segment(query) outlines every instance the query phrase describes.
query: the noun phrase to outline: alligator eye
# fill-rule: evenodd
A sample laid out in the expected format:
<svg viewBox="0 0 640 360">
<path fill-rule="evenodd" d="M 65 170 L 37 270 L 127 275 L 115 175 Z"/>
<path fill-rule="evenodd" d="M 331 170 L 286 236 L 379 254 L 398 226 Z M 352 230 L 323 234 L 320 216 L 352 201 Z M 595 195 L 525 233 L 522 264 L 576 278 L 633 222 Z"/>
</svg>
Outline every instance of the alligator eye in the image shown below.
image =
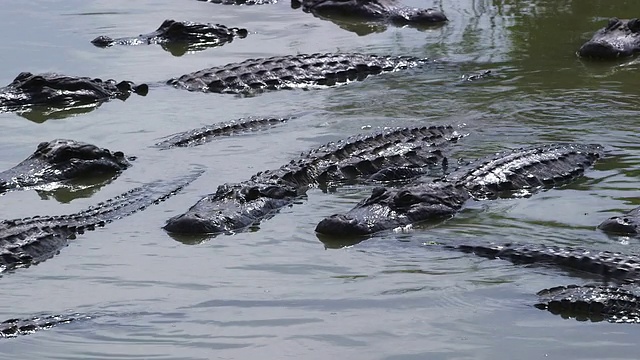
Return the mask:
<svg viewBox="0 0 640 360">
<path fill-rule="evenodd" d="M 638 18 L 634 18 L 630 20 L 629 20 L 627 24 L 628 28 L 633 32 L 640 32 L 640 21 Z"/>
<path fill-rule="evenodd" d="M 620 21 L 618 18 L 611 18 L 608 23 L 606 27 L 606 29 L 611 29 L 615 27 Z"/>
<path fill-rule="evenodd" d="M 419 202 L 419 198 L 409 191 L 408 190 L 404 190 L 399 193 L 395 197 L 394 201 L 397 205 L 401 205 L 405 206 L 414 204 L 418 202 Z"/>
</svg>

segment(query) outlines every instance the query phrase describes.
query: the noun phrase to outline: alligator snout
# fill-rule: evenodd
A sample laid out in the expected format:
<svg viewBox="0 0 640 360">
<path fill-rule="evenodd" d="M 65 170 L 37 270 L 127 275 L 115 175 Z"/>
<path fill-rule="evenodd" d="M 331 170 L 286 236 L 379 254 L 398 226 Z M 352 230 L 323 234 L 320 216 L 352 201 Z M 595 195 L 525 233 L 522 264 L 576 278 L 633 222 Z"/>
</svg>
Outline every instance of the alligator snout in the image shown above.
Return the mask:
<svg viewBox="0 0 640 360">
<path fill-rule="evenodd" d="M 364 223 L 344 214 L 335 214 L 326 218 L 319 222 L 315 229 L 317 233 L 330 236 L 361 236 L 371 234 L 371 229 Z"/>
<path fill-rule="evenodd" d="M 195 213 L 189 213 L 185 214 L 179 215 L 168 220 L 163 229 L 171 233 L 182 234 L 203 234 L 220 233 L 228 231 L 225 226 L 220 226 L 209 219 L 204 218 Z"/>
</svg>

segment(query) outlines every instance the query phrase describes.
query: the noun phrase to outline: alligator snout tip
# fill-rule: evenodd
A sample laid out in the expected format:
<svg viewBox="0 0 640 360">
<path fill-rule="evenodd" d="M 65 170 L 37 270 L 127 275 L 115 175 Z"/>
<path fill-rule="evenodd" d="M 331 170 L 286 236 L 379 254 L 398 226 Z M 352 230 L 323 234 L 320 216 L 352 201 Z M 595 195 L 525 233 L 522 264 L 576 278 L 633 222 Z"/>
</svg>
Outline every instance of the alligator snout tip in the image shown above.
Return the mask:
<svg viewBox="0 0 640 360">
<path fill-rule="evenodd" d="M 224 229 L 222 229 L 209 220 L 193 214 L 183 214 L 169 219 L 163 228 L 166 231 L 170 233 L 181 234 L 207 234 L 220 233 L 224 231 Z"/>
<path fill-rule="evenodd" d="M 94 39 L 90 42 L 95 46 L 105 48 L 110 46 L 114 44 L 114 39 L 111 38 L 107 36 L 99 36 Z"/>
<path fill-rule="evenodd" d="M 612 59 L 627 55 L 620 49 L 614 47 L 607 43 L 600 42 L 594 41 L 589 41 L 581 46 L 577 53 L 579 57 L 589 58 Z"/>
<path fill-rule="evenodd" d="M 371 234 L 371 231 L 367 225 L 345 214 L 335 214 L 326 218 L 319 222 L 315 229 L 316 233 L 326 236 L 359 236 Z"/>
<path fill-rule="evenodd" d="M 617 216 L 608 219 L 601 223 L 597 228 L 607 233 L 617 234 L 634 235 L 638 235 L 638 229 L 635 223 L 624 217 L 617 217 Z"/>
</svg>

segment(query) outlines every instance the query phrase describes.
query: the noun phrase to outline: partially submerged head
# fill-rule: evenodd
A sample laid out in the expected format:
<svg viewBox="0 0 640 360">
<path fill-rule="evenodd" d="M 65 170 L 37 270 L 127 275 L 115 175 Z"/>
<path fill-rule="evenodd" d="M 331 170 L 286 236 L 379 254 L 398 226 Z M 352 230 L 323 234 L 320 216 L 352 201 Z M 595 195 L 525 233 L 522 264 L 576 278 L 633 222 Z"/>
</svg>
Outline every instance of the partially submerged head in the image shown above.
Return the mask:
<svg viewBox="0 0 640 360">
<path fill-rule="evenodd" d="M 630 56 L 640 51 L 640 20 L 636 18 L 628 20 L 623 20 L 616 18 L 611 18 L 605 28 L 598 30 L 589 41 L 582 45 L 578 52 L 578 56 L 585 57 L 607 59 L 611 59 Z"/>
<path fill-rule="evenodd" d="M 398 189 L 379 187 L 374 189 L 371 196 L 360 203 L 347 213 L 343 214 L 335 214 L 322 220 L 315 229 L 319 234 L 330 236 L 348 236 L 367 235 L 384 230 L 389 230 L 399 227 L 423 221 L 436 220 L 448 217 L 456 213 L 469 197 L 467 192 L 452 185 L 443 183 L 429 183 L 431 184 L 420 185 Z"/>
<path fill-rule="evenodd" d="M 127 168 L 131 165 L 122 152 L 118 151 L 112 152 L 107 149 L 98 147 L 94 145 L 78 141 L 62 139 L 58 139 L 48 142 L 41 142 L 36 150 L 25 162 L 36 160 L 43 162 L 49 165 L 54 172 L 64 179 L 68 179 L 80 176 L 88 176 L 109 173 L 117 173 Z"/>
</svg>

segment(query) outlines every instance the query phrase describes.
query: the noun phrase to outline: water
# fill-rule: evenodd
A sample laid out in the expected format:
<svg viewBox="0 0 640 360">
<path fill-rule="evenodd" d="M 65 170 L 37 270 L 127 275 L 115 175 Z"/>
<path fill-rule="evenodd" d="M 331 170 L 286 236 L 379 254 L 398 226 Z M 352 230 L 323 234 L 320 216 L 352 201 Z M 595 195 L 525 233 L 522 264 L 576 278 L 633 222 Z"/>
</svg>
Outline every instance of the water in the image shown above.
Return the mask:
<svg viewBox="0 0 640 360">
<path fill-rule="evenodd" d="M 0 218 L 74 212 L 146 182 L 183 173 L 199 166 L 208 171 L 180 194 L 161 204 L 80 237 L 49 261 L 2 276 L 0 319 L 72 312 L 91 314 L 96 317 L 0 343 L 1 358 L 50 359 L 276 359 L 289 358 L 324 359 L 337 356 L 355 359 L 537 359 L 542 358 L 635 359 L 639 326 L 566 320 L 534 308 L 535 292 L 549 286 L 590 282 L 553 269 L 520 266 L 422 246 L 423 242 L 471 237 L 493 241 L 520 241 L 581 246 L 637 253 L 640 247 L 636 239 L 610 238 L 594 229 L 603 219 L 640 204 L 637 197 L 639 76 L 637 62 L 592 63 L 575 58 L 575 50 L 612 16 L 627 17 L 640 11 L 640 3 L 623 1 L 406 1 L 409 5 L 442 8 L 451 21 L 443 27 L 425 30 L 391 28 L 364 37 L 294 9 L 285 1 L 269 6 L 223 6 L 195 1 L 6 1 L 0 14 L 1 85 L 8 83 L 22 70 L 154 82 L 207 67 L 258 57 L 297 53 L 344 51 L 433 57 L 451 61 L 446 65 L 385 75 L 334 89 L 272 92 L 253 97 L 193 93 L 157 86 L 145 97 L 133 96 L 125 102 L 115 100 L 79 116 L 35 122 L 14 114 L 0 114 L 0 168 L 9 168 L 32 153 L 37 143 L 59 137 L 84 141 L 137 156 L 133 167 L 101 189 L 78 196 L 63 193 L 13 192 L 1 197 Z M 261 224 L 258 231 L 206 239 L 173 239 L 160 228 L 168 218 L 181 213 L 221 183 L 245 180 L 257 171 L 278 167 L 306 149 L 350 135 L 387 126 L 412 126 L 451 123 L 470 135 L 453 147 L 455 157 L 470 158 L 517 146 L 556 141 L 597 142 L 608 148 L 608 156 L 576 183 L 524 199 L 472 203 L 456 217 L 435 227 L 419 226 L 407 234 L 386 233 L 350 248 L 326 248 L 313 233 L 314 226 L 326 215 L 347 210 L 370 192 L 370 187 L 346 186 L 328 194 L 312 189 L 305 200 Z M 95 48 L 88 42 L 99 35 L 124 36 L 154 31 L 165 18 L 219 23 L 249 29 L 249 36 L 220 47 L 176 57 L 157 46 Z M 285 116 L 302 113 L 299 118 L 267 131 L 226 138 L 196 148 L 162 151 L 149 147 L 158 139 L 175 132 L 247 116 Z M 491 69 L 494 76 L 478 82 L 461 82 L 462 76 Z"/>
</svg>

